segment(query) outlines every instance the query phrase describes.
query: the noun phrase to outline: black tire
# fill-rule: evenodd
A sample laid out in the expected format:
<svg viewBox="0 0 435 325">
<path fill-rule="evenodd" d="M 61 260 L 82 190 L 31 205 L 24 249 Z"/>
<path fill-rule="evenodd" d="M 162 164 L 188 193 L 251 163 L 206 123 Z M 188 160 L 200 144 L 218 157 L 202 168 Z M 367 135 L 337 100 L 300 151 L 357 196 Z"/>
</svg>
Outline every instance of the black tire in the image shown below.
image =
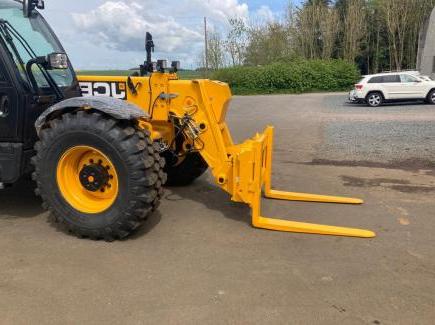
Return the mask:
<svg viewBox="0 0 435 325">
<path fill-rule="evenodd" d="M 428 104 L 435 105 L 435 89 L 433 90 L 431 90 L 428 95 L 426 99 L 426 101 Z"/>
<path fill-rule="evenodd" d="M 384 100 L 383 97 L 382 93 L 378 92 L 372 92 L 367 95 L 366 100 L 367 105 L 368 105 L 371 107 L 378 107 L 382 105 Z"/>
<path fill-rule="evenodd" d="M 180 164 L 171 166 L 169 163 L 166 164 L 165 171 L 168 177 L 166 185 L 171 186 L 186 186 L 192 184 L 195 180 L 201 176 L 206 172 L 208 168 L 207 164 L 199 153 L 190 153 Z"/>
<path fill-rule="evenodd" d="M 37 154 L 32 160 L 35 167 L 33 177 L 37 184 L 36 194 L 42 197 L 44 208 L 50 211 L 56 223 L 69 232 L 79 237 L 97 240 L 103 239 L 109 241 L 125 238 L 141 226 L 146 219 L 158 206 L 163 193 L 162 187 L 166 180 L 166 175 L 163 171 L 164 161 L 154 150 L 149 134 L 135 128 L 128 123 L 110 118 L 98 113 L 80 111 L 76 113 L 67 113 L 56 119 L 49 122 L 48 127 L 41 131 L 40 140 L 35 147 Z M 60 190 L 57 179 L 56 172 L 59 161 L 64 153 L 76 146 L 90 146 L 102 152 L 109 158 L 116 170 L 119 187 L 115 201 L 107 210 L 94 214 L 86 214 L 76 209 L 65 199 Z"/>
</svg>

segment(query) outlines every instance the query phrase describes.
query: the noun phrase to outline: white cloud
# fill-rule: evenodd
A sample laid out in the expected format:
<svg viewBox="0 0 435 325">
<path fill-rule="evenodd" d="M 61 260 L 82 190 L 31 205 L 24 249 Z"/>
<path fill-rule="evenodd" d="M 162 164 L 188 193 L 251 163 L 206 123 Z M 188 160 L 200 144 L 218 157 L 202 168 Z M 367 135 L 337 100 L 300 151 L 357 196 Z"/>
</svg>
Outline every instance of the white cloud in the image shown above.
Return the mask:
<svg viewBox="0 0 435 325">
<path fill-rule="evenodd" d="M 258 10 L 257 10 L 255 14 L 260 21 L 269 22 L 274 20 L 275 19 L 275 15 L 273 11 L 271 10 L 269 6 L 262 5 Z"/>
<path fill-rule="evenodd" d="M 192 3 L 197 6 L 198 9 L 202 9 L 201 11 L 206 15 L 216 20 L 227 23 L 228 17 L 248 18 L 249 14 L 249 9 L 247 3 L 241 3 L 237 0 L 211 0 L 207 1 L 201 0 L 192 0 L 188 3 Z"/>
<path fill-rule="evenodd" d="M 238 17 L 246 20 L 251 17 L 246 0 L 109 0 L 101 1 L 99 6 L 85 12 L 77 12 L 72 14 L 73 22 L 81 37 L 82 44 L 92 44 L 93 52 L 100 52 L 101 60 L 100 65 L 111 66 L 106 61 L 107 54 L 119 53 L 119 57 L 113 59 L 113 63 L 122 61 L 125 53 L 125 59 L 133 57 L 136 52 L 138 58 L 143 58 L 145 32 L 149 31 L 153 34 L 156 47 L 155 58 L 182 59 L 186 65 L 192 66 L 197 62 L 203 45 L 203 17 L 208 16 L 210 27 L 223 31 L 228 25 L 228 17 Z M 273 13 L 268 6 L 263 6 L 251 16 L 262 21 L 268 21 L 273 18 Z M 128 67 L 133 62 L 125 62 L 124 66 Z M 94 54 L 93 58 L 99 64 Z"/>
<path fill-rule="evenodd" d="M 198 31 L 186 27 L 175 21 L 173 17 L 156 14 L 156 11 L 151 11 L 142 5 L 136 2 L 114 1 L 107 1 L 96 9 L 92 10 L 89 13 L 73 14 L 73 18 L 77 27 L 95 42 L 111 49 L 115 49 L 121 51 L 141 51 L 144 47 L 144 38 L 146 30 L 152 32 L 159 41 L 159 47 L 162 52 L 171 52 L 179 50 L 185 46 L 186 42 L 198 42 L 202 37 Z"/>
</svg>

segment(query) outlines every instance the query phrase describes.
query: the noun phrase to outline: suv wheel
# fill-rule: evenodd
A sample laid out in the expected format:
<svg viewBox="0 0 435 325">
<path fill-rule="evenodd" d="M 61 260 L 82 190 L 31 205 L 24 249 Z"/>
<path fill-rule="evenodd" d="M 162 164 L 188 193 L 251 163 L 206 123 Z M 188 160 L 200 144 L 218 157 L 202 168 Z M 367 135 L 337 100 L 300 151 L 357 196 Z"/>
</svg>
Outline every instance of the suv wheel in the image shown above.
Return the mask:
<svg viewBox="0 0 435 325">
<path fill-rule="evenodd" d="M 372 92 L 374 93 L 370 93 L 366 98 L 366 100 L 367 104 L 371 107 L 378 107 L 382 105 L 383 101 L 383 97 L 381 93 L 377 92 Z"/>
<path fill-rule="evenodd" d="M 435 90 L 433 90 L 428 94 L 427 101 L 428 103 L 434 105 L 435 105 Z"/>
</svg>

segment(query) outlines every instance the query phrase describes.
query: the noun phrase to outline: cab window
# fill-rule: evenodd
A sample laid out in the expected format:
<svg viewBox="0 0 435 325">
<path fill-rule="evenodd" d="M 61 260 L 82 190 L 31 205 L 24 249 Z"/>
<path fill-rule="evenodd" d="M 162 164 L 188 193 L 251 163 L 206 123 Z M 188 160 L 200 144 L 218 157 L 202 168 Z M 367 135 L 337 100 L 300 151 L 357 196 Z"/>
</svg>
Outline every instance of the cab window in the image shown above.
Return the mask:
<svg viewBox="0 0 435 325">
<path fill-rule="evenodd" d="M 29 18 L 24 17 L 22 11 L 21 6 L 12 2 L 6 2 L 0 1 L 0 17 L 5 20 L 10 24 L 22 35 L 33 51 L 35 56 L 45 56 L 54 52 L 65 52 L 40 14 L 36 12 Z M 8 42 L 7 47 L 10 54 L 15 62 L 23 80 L 29 82 L 27 74 L 25 70 L 25 65 L 32 57 L 20 41 L 13 33 L 12 36 L 14 44 L 18 52 L 18 56 Z M 73 81 L 73 72 L 71 66 L 67 69 L 63 70 L 53 70 L 47 71 L 51 76 L 59 87 L 70 87 Z M 48 89 L 49 85 L 40 68 L 36 64 L 32 68 L 34 76 L 39 87 Z"/>
</svg>

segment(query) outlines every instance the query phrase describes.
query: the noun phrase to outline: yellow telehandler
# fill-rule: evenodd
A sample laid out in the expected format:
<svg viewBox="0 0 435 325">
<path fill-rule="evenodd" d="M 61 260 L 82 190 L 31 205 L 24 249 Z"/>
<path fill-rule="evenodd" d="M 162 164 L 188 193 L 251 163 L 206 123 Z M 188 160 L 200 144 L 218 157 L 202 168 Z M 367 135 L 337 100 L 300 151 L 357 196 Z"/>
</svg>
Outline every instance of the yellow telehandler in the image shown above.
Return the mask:
<svg viewBox="0 0 435 325">
<path fill-rule="evenodd" d="M 210 168 L 216 182 L 222 189 L 230 194 L 233 201 L 248 204 L 252 210 L 252 223 L 255 227 L 281 231 L 362 237 L 373 237 L 374 233 L 370 231 L 272 219 L 261 216 L 261 200 L 263 192 L 266 198 L 293 201 L 353 204 L 362 204 L 363 200 L 357 199 L 277 191 L 271 188 L 271 178 L 274 128 L 270 126 L 262 133 L 240 144 L 235 145 L 225 119 L 231 100 L 231 92 L 228 85 L 219 81 L 203 80 L 179 80 L 177 74 L 179 62 L 172 62 L 170 68 L 164 59 L 153 63 L 150 56 L 154 46 L 151 34 L 147 33 L 146 40 L 147 60 L 138 73 L 129 77 L 113 76 L 78 76 L 83 96 L 109 96 L 125 100 L 140 107 L 148 116 L 138 121 L 138 125 L 149 132 L 156 149 L 166 162 L 164 171 L 168 174 L 167 185 L 188 185 Z"/>
<path fill-rule="evenodd" d="M 79 76 L 78 80 L 62 45 L 37 9 L 44 9 L 44 0 L 5 0 L 0 3 L 0 188 L 14 184 L 21 176 L 31 173 L 37 185 L 36 192 L 43 199 L 43 206 L 51 212 L 55 221 L 77 236 L 110 241 L 126 237 L 136 230 L 157 207 L 163 194 L 163 184 L 188 185 L 209 168 L 219 186 L 231 195 L 233 201 L 248 204 L 252 210 L 252 222 L 255 227 L 281 231 L 360 237 L 372 237 L 376 235 L 371 231 L 319 225 L 261 217 L 261 194 L 273 199 L 336 203 L 361 204 L 362 200 L 276 191 L 271 189 L 271 176 L 274 128 L 268 127 L 264 132 L 241 144 L 234 144 L 225 120 L 231 97 L 229 86 L 222 82 L 206 80 L 178 80 L 179 62 L 173 62 L 169 68 L 166 61 L 153 62 L 151 55 L 154 48 L 152 37 L 148 32 L 146 39 L 147 58 L 139 72 L 129 77 Z"/>
</svg>

